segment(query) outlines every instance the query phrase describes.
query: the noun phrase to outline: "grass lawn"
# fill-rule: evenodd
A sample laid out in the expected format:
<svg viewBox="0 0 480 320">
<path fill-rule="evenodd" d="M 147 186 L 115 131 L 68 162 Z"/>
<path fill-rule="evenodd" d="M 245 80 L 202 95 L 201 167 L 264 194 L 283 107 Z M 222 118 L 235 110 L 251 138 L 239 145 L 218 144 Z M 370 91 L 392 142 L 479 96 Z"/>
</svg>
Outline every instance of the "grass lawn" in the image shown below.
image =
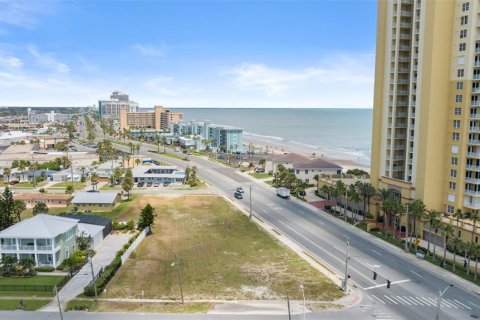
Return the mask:
<svg viewBox="0 0 480 320">
<path fill-rule="evenodd" d="M 208 187 L 206 183 L 204 181 L 200 180 L 196 183 L 198 184 L 194 187 L 191 187 L 187 185 L 185 185 L 181 187 L 174 188 L 174 190 L 196 190 L 207 189 Z"/>
<path fill-rule="evenodd" d="M 41 187 L 41 186 L 46 184 L 45 182 L 41 182 L 36 184 L 36 186 L 32 185 L 34 184 L 30 182 L 21 182 L 14 185 L 7 185 L 12 189 L 23 189 L 21 188 L 28 189 L 32 188 L 30 189 Z"/>
<path fill-rule="evenodd" d="M 65 182 L 60 182 L 55 184 L 48 188 L 65 188 L 69 185 L 73 184 L 72 183 L 71 181 L 63 181 Z M 86 183 L 82 182 L 73 182 L 74 191 L 75 190 L 81 190 L 85 188 L 86 187 Z"/>
<path fill-rule="evenodd" d="M 70 213 L 72 207 L 70 206 L 68 207 L 50 207 L 48 213 L 48 214 L 57 215 L 67 212 Z M 33 216 L 32 210 L 34 209 L 30 208 L 21 213 L 22 220 Z"/>
<path fill-rule="evenodd" d="M 135 251 L 135 255 L 124 264 L 107 286 L 107 296 L 112 297 L 140 297 L 143 289 L 145 298 L 179 299 L 180 295 L 176 268 L 171 265 L 175 260 L 175 254 L 178 256 L 183 285 L 183 289 L 186 299 L 285 299 L 285 291 L 289 291 L 291 299 L 301 299 L 300 284 L 304 284 L 307 299 L 329 301 L 343 296 L 337 286 L 288 248 L 273 238 L 222 198 L 214 196 L 187 196 L 174 198 L 157 198 L 155 202 L 149 201 L 156 209 L 157 217 L 153 233 L 144 240 Z M 137 201 L 138 208 L 143 206 Z"/>
<path fill-rule="evenodd" d="M 260 179 L 265 179 L 271 177 L 271 175 L 267 173 L 259 173 L 251 172 L 253 173 L 249 173 L 249 175 L 255 178 Z"/>
<path fill-rule="evenodd" d="M 274 184 L 273 180 L 268 180 L 263 182 L 265 182 L 265 183 L 271 186 L 274 186 Z"/>
<path fill-rule="evenodd" d="M 38 275 L 33 277 L 24 278 L 10 277 L 0 277 L 0 296 L 20 296 L 24 297 L 35 296 L 43 297 L 49 296 L 53 296 L 53 291 L 51 291 L 47 287 L 45 292 L 44 290 L 38 291 L 22 291 L 18 290 L 14 291 L 2 291 L 1 288 L 2 285 L 15 285 L 19 286 L 26 285 L 53 286 L 58 284 L 65 278 L 62 276 L 43 276 Z"/>
<path fill-rule="evenodd" d="M 144 312 L 163 313 L 206 313 L 214 305 L 210 303 L 187 303 L 183 304 L 177 303 L 145 303 L 141 304 L 140 302 L 100 302 L 91 305 L 91 309 L 88 311 L 95 311 L 99 312 L 104 311 L 127 312 L 131 312 L 140 313 Z"/>
<path fill-rule="evenodd" d="M 49 300 L 23 300 L 23 303 L 25 307 L 24 311 L 34 311 L 45 305 L 51 301 Z M 16 310 L 21 302 L 18 300 L 0 300 L 0 310 L 6 311 L 11 310 Z"/>
</svg>

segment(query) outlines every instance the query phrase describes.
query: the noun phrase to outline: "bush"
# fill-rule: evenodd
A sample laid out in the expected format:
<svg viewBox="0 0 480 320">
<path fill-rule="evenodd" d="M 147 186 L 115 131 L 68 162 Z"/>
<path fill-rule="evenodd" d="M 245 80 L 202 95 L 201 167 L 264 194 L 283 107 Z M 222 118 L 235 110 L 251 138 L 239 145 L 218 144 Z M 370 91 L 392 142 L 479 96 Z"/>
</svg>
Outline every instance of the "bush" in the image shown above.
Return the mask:
<svg viewBox="0 0 480 320">
<path fill-rule="evenodd" d="M 135 221 L 133 220 L 129 220 L 125 226 L 126 229 L 131 231 L 132 230 L 136 229 L 135 228 Z"/>
<path fill-rule="evenodd" d="M 51 272 L 55 271 L 55 268 L 52 266 L 38 266 L 40 267 L 36 267 L 36 271 L 39 272 Z"/>
<path fill-rule="evenodd" d="M 380 223 L 383 223 L 384 221 L 384 217 L 382 216 L 377 216 L 376 221 Z"/>
<path fill-rule="evenodd" d="M 126 226 L 127 225 L 123 224 L 120 223 L 116 220 L 115 219 L 112 223 L 112 229 L 115 230 L 124 230 Z"/>
<path fill-rule="evenodd" d="M 370 232 L 378 232 L 379 230 L 379 228 L 377 227 L 372 227 L 371 229 L 370 227 Z"/>
<path fill-rule="evenodd" d="M 39 191 L 41 193 L 46 193 L 46 192 L 45 188 L 40 188 Z"/>
<path fill-rule="evenodd" d="M 95 283 L 97 288 L 97 292 L 102 292 L 107 284 L 116 273 L 117 272 L 121 265 L 121 260 L 119 256 L 117 255 L 112 262 L 106 267 L 105 268 L 103 272 L 97 279 Z M 84 288 L 84 294 L 87 296 L 94 296 L 95 292 L 93 285 L 93 284 L 90 285 Z"/>
</svg>

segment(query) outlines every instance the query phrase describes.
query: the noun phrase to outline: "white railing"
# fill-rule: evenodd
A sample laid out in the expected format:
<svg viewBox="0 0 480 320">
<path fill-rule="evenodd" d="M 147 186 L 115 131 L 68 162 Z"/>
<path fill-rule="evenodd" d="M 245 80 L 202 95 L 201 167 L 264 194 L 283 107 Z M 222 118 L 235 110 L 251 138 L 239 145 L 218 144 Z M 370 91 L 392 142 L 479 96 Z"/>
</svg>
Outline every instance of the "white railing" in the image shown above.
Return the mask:
<svg viewBox="0 0 480 320">
<path fill-rule="evenodd" d="M 4 250 L 15 250 L 15 251 L 17 250 L 17 246 L 15 245 L 1 245 L 1 249 Z"/>
<path fill-rule="evenodd" d="M 52 250 L 52 246 L 50 245 L 37 245 L 37 251 L 50 251 Z"/>
<path fill-rule="evenodd" d="M 19 245 L 19 250 L 26 251 L 32 251 L 34 250 L 34 246 L 32 245 Z"/>
<path fill-rule="evenodd" d="M 127 259 L 128 259 L 130 255 L 136 248 L 146 236 L 149 233 L 150 229 L 149 227 L 148 227 L 144 229 L 132 243 L 126 251 L 122 254 L 121 259 L 123 265 Z"/>
</svg>

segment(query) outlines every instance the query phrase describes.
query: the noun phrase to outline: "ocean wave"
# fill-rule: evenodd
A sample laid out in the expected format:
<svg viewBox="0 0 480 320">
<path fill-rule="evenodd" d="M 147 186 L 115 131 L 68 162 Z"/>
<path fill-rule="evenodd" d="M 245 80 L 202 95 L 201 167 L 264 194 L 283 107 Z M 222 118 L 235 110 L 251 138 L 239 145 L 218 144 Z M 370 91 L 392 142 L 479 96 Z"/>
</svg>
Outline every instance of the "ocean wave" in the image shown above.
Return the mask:
<svg viewBox="0 0 480 320">
<path fill-rule="evenodd" d="M 254 133 L 246 132 L 244 130 L 243 134 L 246 135 L 260 138 L 271 139 L 279 141 L 283 141 L 285 140 L 281 137 L 276 136 L 262 135 Z"/>
</svg>

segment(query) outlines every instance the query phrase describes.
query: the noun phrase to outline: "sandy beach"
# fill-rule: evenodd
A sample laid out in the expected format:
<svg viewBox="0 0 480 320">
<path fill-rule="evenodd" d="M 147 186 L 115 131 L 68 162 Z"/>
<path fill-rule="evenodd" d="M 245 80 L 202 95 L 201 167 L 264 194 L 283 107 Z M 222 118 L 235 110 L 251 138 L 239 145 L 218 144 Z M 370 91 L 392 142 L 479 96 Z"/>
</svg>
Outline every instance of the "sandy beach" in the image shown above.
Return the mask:
<svg viewBox="0 0 480 320">
<path fill-rule="evenodd" d="M 247 147 L 250 143 L 254 145 L 256 150 L 263 152 L 268 151 L 269 154 L 277 154 L 292 153 L 292 152 L 307 156 L 323 157 L 325 159 L 343 167 L 345 171 L 349 169 L 358 168 L 370 172 L 370 167 L 368 159 L 361 159 L 360 155 L 354 152 L 348 151 L 343 152 L 338 150 L 332 150 L 310 147 L 298 144 L 298 145 L 273 138 L 269 138 L 249 135 L 244 135 L 244 143 Z"/>
</svg>

